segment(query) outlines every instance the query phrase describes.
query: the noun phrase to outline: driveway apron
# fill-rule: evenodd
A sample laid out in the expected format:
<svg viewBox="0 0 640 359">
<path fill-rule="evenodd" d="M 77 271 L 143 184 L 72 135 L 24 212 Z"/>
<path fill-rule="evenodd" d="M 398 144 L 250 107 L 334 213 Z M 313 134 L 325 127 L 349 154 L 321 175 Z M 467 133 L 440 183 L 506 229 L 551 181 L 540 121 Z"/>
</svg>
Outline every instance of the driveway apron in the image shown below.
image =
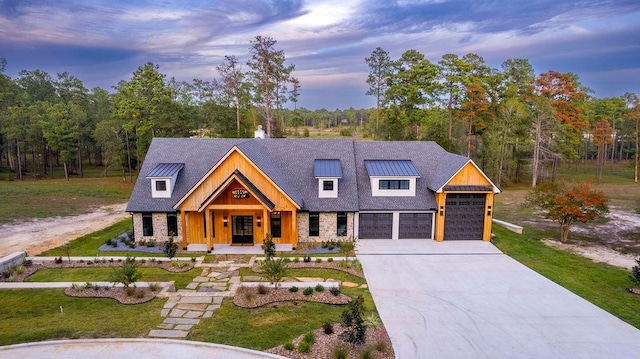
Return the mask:
<svg viewBox="0 0 640 359">
<path fill-rule="evenodd" d="M 357 257 L 362 264 L 377 308 L 390 336 L 398 358 L 630 358 L 640 356 L 640 331 L 503 254 L 490 243 L 465 241 L 437 243 L 430 241 L 373 241 L 361 241 Z"/>
</svg>

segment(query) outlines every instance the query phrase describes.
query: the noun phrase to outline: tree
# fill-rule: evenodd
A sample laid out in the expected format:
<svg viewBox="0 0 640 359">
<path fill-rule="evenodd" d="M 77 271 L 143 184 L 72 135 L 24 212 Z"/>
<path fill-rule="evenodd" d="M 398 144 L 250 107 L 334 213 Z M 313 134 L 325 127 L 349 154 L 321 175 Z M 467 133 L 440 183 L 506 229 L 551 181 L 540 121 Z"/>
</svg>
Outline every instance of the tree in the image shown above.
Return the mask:
<svg viewBox="0 0 640 359">
<path fill-rule="evenodd" d="M 127 257 L 121 267 L 114 268 L 110 278 L 110 282 L 115 283 L 122 283 L 126 289 L 127 288 L 141 278 L 141 273 L 138 271 L 136 262 L 135 257 Z"/>
<path fill-rule="evenodd" d="M 377 47 L 372 53 L 370 57 L 364 58 L 370 70 L 366 83 L 370 86 L 366 93 L 368 95 L 372 95 L 376 96 L 376 125 L 375 130 L 378 131 L 380 119 L 380 109 L 383 97 L 388 86 L 387 79 L 390 75 L 392 71 L 392 62 L 388 53 L 380 47 Z"/>
<path fill-rule="evenodd" d="M 280 96 L 280 92 L 283 86 L 292 81 L 291 72 L 295 69 L 294 65 L 284 66 L 285 56 L 284 51 L 275 49 L 276 40 L 270 37 L 257 36 L 251 43 L 250 51 L 252 58 L 246 63 L 250 68 L 249 77 L 252 81 L 253 95 L 253 100 L 260 109 L 265 120 L 268 134 L 273 137 L 280 137 L 281 133 L 278 123 L 274 120 L 272 112 L 274 103 L 278 109 L 281 100 Z"/>
<path fill-rule="evenodd" d="M 526 197 L 525 204 L 539 209 L 543 211 L 545 218 L 551 219 L 559 223 L 561 228 L 561 242 L 567 242 L 570 226 L 578 221 L 584 223 L 592 221 L 608 212 L 607 199 L 602 192 L 592 191 L 588 183 L 575 184 L 569 187 L 565 184 L 551 183 L 546 183 L 531 190 Z"/>
<path fill-rule="evenodd" d="M 278 289 L 279 283 L 288 273 L 288 268 L 287 261 L 283 258 L 274 259 L 270 258 L 260 262 L 260 268 L 264 277 L 272 284 L 274 284 L 275 288 Z"/>
<path fill-rule="evenodd" d="M 597 148 L 597 168 L 598 166 L 597 182 L 600 184 L 606 155 L 606 146 L 613 144 L 613 130 L 609 122 L 605 119 L 601 119 L 596 121 L 591 124 L 592 129 L 591 134 L 593 137 L 593 141 Z"/>
<path fill-rule="evenodd" d="M 544 97 L 534 96 L 527 101 L 532 126 L 531 131 L 533 142 L 532 171 L 532 187 L 536 187 L 540 173 L 541 165 L 545 159 L 551 158 L 556 159 L 557 155 L 553 150 L 553 135 L 558 125 L 552 111 L 550 100 Z"/>
<path fill-rule="evenodd" d="M 178 245 L 179 244 L 174 241 L 174 235 L 175 235 L 172 231 L 170 234 L 169 240 L 165 242 L 162 246 L 162 250 L 169 259 L 174 258 L 178 249 Z"/>
<path fill-rule="evenodd" d="M 240 123 L 241 119 L 240 117 L 241 101 L 246 95 L 243 94 L 244 87 L 243 86 L 243 81 L 245 76 L 238 64 L 238 60 L 234 55 L 224 57 L 224 62 L 218 66 L 216 68 L 221 77 L 221 84 L 223 92 L 229 100 L 233 102 L 236 110 L 236 126 L 237 136 L 240 137 Z"/>
<path fill-rule="evenodd" d="M 632 267 L 632 270 L 630 275 L 629 278 L 633 283 L 634 285 L 639 286 L 640 286 L 640 258 L 636 259 L 636 265 Z"/>
<path fill-rule="evenodd" d="M 355 299 L 354 299 L 348 304 L 348 308 L 341 314 L 341 325 L 346 328 L 343 332 L 338 335 L 344 341 L 351 344 L 360 344 L 364 343 L 366 335 L 366 326 L 363 317 L 365 309 L 364 306 L 364 299 L 362 295 L 360 295 Z"/>
<path fill-rule="evenodd" d="M 623 97 L 627 103 L 628 111 L 626 115 L 626 118 L 634 123 L 635 127 L 635 131 L 634 174 L 634 182 L 638 183 L 639 173 L 640 151 L 640 100 L 635 93 L 625 93 Z"/>
</svg>

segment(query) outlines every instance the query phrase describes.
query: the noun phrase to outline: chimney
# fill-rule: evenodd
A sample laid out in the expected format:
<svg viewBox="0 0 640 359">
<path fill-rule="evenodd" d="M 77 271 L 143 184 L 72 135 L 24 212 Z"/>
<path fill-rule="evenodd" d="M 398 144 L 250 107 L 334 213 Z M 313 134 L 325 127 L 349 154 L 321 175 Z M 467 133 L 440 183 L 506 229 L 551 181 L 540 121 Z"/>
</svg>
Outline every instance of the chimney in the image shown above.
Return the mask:
<svg viewBox="0 0 640 359">
<path fill-rule="evenodd" d="M 258 125 L 256 131 L 254 131 L 254 138 L 258 138 L 263 139 L 265 138 L 265 133 L 263 129 L 262 130 L 262 125 Z"/>
</svg>

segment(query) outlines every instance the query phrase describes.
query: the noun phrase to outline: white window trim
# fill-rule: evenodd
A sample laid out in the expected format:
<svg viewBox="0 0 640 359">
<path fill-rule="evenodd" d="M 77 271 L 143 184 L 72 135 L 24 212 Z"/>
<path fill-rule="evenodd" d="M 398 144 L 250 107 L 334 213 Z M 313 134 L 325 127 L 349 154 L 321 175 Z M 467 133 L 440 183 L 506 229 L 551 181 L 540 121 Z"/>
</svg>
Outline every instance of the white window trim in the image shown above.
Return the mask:
<svg viewBox="0 0 640 359">
<path fill-rule="evenodd" d="M 318 180 L 318 197 L 321 198 L 338 198 L 338 178 L 319 177 Z M 325 181 L 332 181 L 333 183 L 333 190 L 331 191 L 325 191 L 323 185 L 324 180 Z"/>
<path fill-rule="evenodd" d="M 151 182 L 152 198 L 170 198 L 171 196 L 172 191 L 173 187 L 173 182 L 170 177 L 155 177 L 151 179 Z M 166 190 L 164 191 L 158 191 L 156 188 L 156 183 L 159 181 L 165 181 L 166 183 Z"/>
<path fill-rule="evenodd" d="M 416 177 L 396 176 L 387 176 L 383 177 L 371 176 L 370 178 L 371 184 L 372 196 L 377 197 L 416 197 Z M 380 189 L 379 184 L 380 180 L 409 180 L 409 189 Z"/>
</svg>

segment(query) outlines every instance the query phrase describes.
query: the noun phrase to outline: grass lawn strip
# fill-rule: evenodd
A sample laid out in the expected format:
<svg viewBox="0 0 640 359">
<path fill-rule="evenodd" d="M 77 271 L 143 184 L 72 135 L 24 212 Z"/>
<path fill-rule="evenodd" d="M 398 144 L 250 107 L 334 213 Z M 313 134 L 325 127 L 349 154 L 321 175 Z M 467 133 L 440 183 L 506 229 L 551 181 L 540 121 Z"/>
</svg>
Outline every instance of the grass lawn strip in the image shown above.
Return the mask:
<svg viewBox="0 0 640 359">
<path fill-rule="evenodd" d="M 501 251 L 523 264 L 628 323 L 640 329 L 640 296 L 632 294 L 627 289 L 633 286 L 629 279 L 629 271 L 603 264 L 594 262 L 589 259 L 572 254 L 547 246 L 539 241 L 536 233 L 542 233 L 525 227 L 525 235 L 519 235 L 495 225 L 493 229 L 496 235 L 493 242 Z"/>
</svg>

